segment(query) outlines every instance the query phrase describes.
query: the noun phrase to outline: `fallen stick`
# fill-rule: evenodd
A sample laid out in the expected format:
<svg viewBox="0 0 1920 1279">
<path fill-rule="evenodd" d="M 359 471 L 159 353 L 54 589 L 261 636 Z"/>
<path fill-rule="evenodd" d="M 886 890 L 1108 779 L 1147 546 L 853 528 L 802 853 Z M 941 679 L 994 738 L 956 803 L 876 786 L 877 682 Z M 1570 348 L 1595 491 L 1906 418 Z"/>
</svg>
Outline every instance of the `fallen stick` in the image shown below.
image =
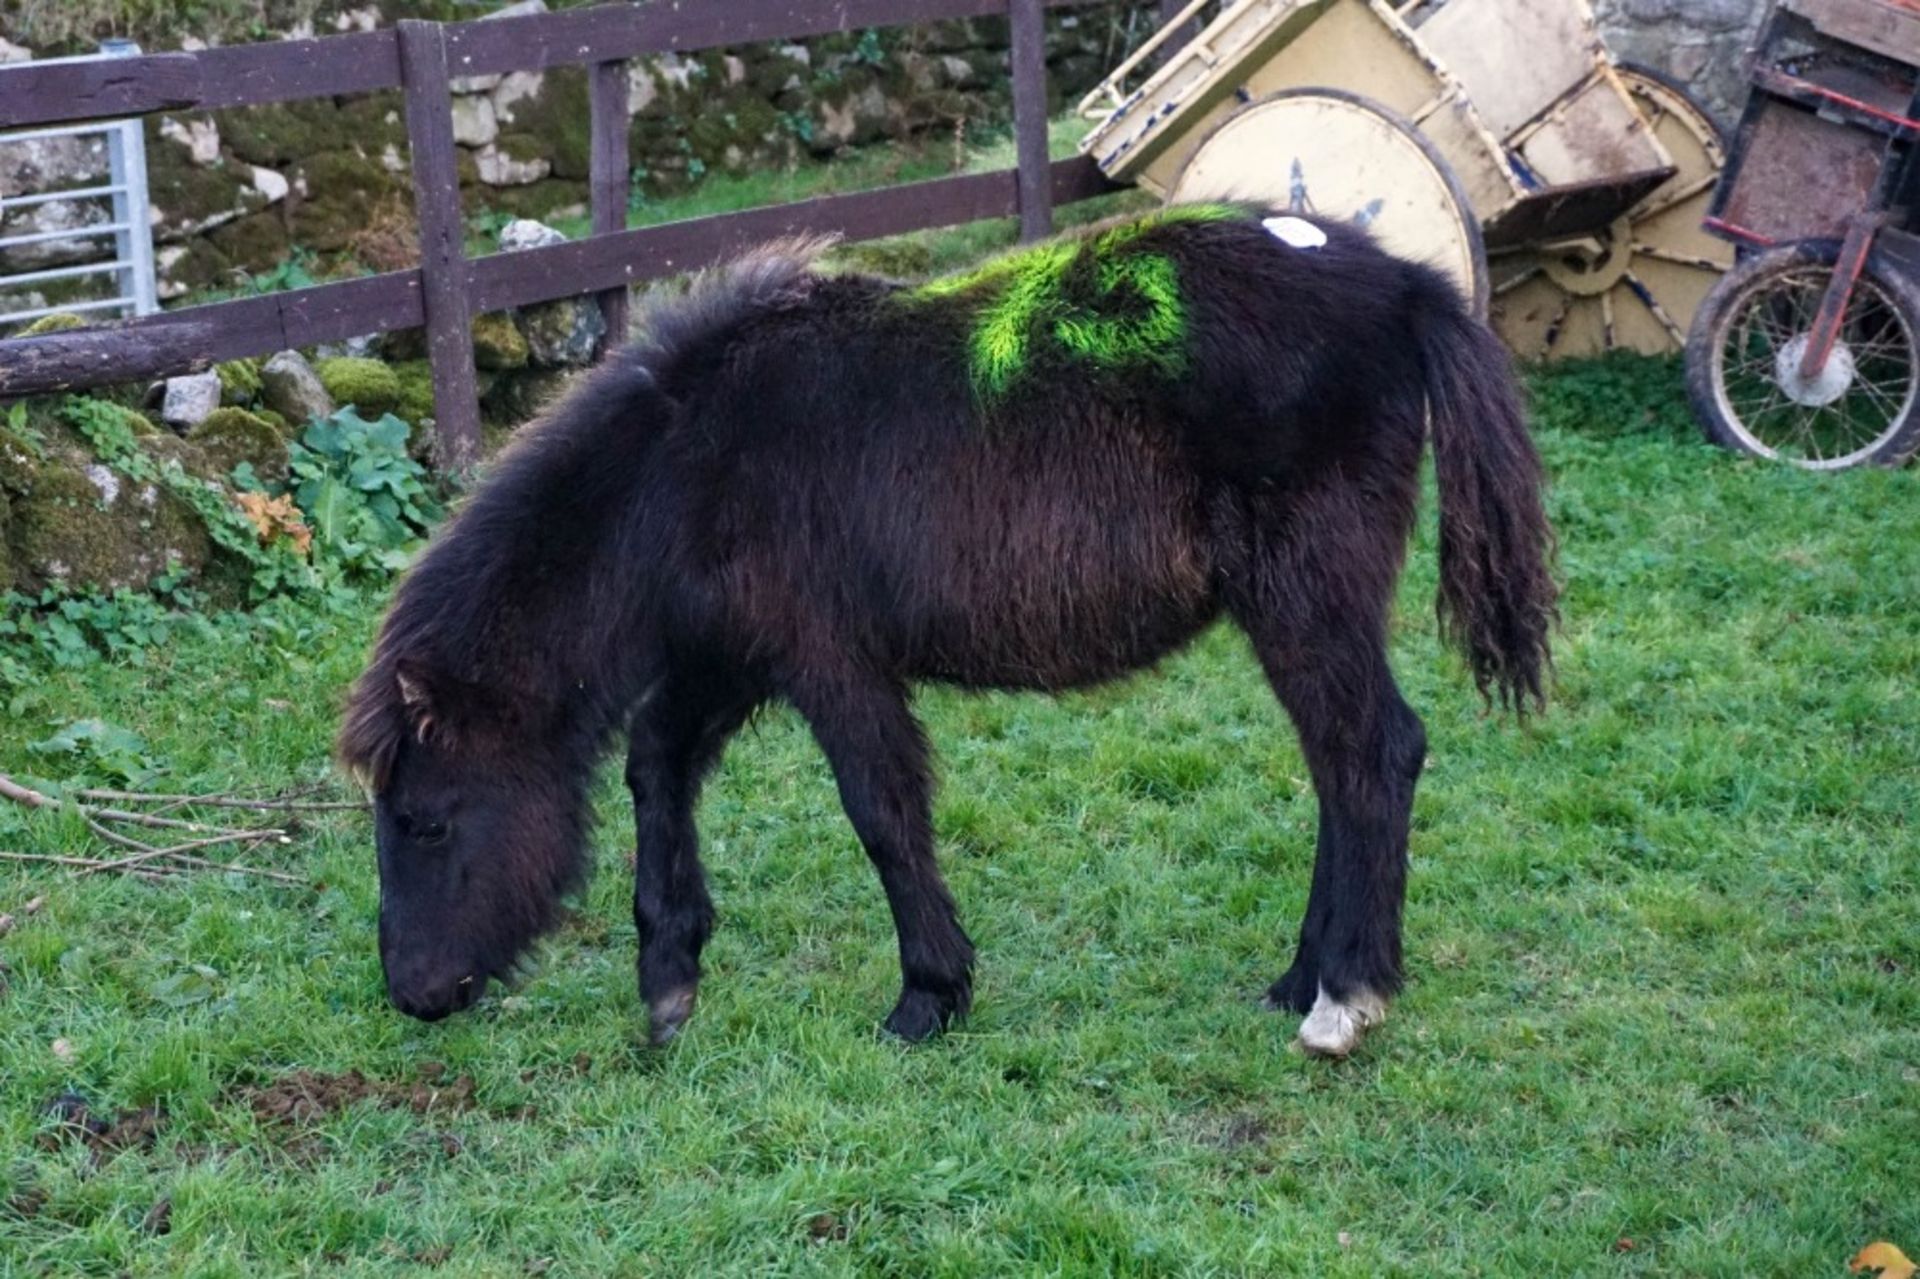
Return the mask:
<svg viewBox="0 0 1920 1279">
<path fill-rule="evenodd" d="M 286 839 L 284 835 L 271 831 L 237 833 L 197 840 L 167 847 L 143 846 L 144 850 L 131 857 L 103 863 L 82 872 L 83 875 L 109 870 L 117 870 L 144 864 L 163 857 L 175 857 L 179 854 L 200 848 L 245 841 L 257 843 L 272 838 Z"/>
<path fill-rule="evenodd" d="M 4 859 L 76 866 L 84 876 L 105 871 L 138 875 L 147 878 L 163 878 L 189 867 L 257 875 L 288 884 L 304 884 L 302 877 L 266 868 L 216 861 L 189 855 L 191 850 L 241 843 L 249 849 L 267 841 L 291 842 L 284 828 L 231 828 L 88 804 L 71 798 L 66 802 L 79 814 L 90 832 L 104 841 L 132 851 L 133 855 L 112 860 L 45 854 L 7 854 Z M 129 802 L 164 800 L 171 804 L 229 801 L 215 806 L 236 806 L 277 801 L 241 801 L 232 796 L 170 797 L 141 792 L 79 791 L 75 795 Z M 0 797 L 37 809 L 62 807 L 62 802 L 0 774 Z M 152 829 L 175 830 L 201 836 L 178 844 L 163 846 L 147 842 L 111 828 L 111 821 Z"/>
<path fill-rule="evenodd" d="M 82 875 L 110 867 L 115 864 L 92 859 L 50 854 L 37 854 L 0 850 L 0 860 L 33 863 L 46 863 L 82 868 Z M 128 872 L 158 881 L 184 872 L 179 868 L 160 866 L 130 868 Z"/>
<path fill-rule="evenodd" d="M 190 807 L 199 806 L 242 809 L 252 811 L 362 811 L 370 807 L 365 801 L 304 801 L 290 798 L 274 799 L 249 799 L 221 793 L 189 797 L 99 789 L 87 789 L 73 792 L 83 799 L 128 803 L 158 803 L 170 807 Z"/>
</svg>

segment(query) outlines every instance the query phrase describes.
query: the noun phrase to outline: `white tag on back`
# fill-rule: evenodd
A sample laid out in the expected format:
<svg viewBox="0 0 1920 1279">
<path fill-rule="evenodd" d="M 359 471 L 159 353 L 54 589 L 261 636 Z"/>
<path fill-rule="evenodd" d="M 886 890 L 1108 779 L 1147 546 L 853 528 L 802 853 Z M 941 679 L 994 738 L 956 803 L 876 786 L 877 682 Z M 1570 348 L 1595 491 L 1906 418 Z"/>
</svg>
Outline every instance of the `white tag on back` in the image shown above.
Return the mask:
<svg viewBox="0 0 1920 1279">
<path fill-rule="evenodd" d="M 1322 229 L 1310 222 L 1294 216 L 1279 216 L 1264 220 L 1263 224 L 1268 231 L 1289 246 L 1302 249 L 1316 249 L 1325 245 L 1329 239 Z"/>
</svg>

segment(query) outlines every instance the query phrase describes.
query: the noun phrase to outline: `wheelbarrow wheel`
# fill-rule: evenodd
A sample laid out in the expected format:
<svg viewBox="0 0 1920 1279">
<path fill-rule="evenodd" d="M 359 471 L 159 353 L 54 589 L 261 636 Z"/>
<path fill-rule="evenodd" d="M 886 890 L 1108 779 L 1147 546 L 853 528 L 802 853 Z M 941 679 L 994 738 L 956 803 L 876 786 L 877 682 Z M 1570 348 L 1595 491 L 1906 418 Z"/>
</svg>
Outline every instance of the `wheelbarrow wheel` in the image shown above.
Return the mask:
<svg viewBox="0 0 1920 1279">
<path fill-rule="evenodd" d="M 1654 69 L 1623 62 L 1615 69 L 1647 128 L 1671 157 L 1676 172 L 1619 219 L 1572 244 L 1534 246 L 1494 259 L 1492 322 L 1510 348 L 1523 358 L 1545 360 L 1591 357 L 1622 349 L 1653 355 L 1677 352 L 1684 346 L 1687 330 L 1707 293 L 1734 262 L 1734 249 L 1700 226 L 1726 158 L 1725 140 L 1711 115 L 1678 85 Z"/>
<path fill-rule="evenodd" d="M 1878 254 L 1870 256 L 1849 300 L 1835 348 L 1820 374 L 1808 378 L 1800 372 L 1801 359 L 1838 256 L 1837 241 L 1804 241 L 1756 255 L 1725 276 L 1697 313 L 1686 351 L 1688 394 L 1708 440 L 1728 448 L 1814 470 L 1835 470 L 1864 464 L 1899 465 L 1920 446 L 1920 290 Z"/>
<path fill-rule="evenodd" d="M 1487 315 L 1488 271 L 1480 227 L 1458 178 L 1441 153 L 1405 118 L 1371 98 L 1327 87 L 1283 90 L 1239 108 L 1213 129 L 1194 151 L 1170 190 L 1172 203 L 1224 199 L 1256 200 L 1293 212 L 1349 220 L 1364 227 L 1391 253 L 1432 265 L 1451 277 L 1476 316 Z"/>
</svg>

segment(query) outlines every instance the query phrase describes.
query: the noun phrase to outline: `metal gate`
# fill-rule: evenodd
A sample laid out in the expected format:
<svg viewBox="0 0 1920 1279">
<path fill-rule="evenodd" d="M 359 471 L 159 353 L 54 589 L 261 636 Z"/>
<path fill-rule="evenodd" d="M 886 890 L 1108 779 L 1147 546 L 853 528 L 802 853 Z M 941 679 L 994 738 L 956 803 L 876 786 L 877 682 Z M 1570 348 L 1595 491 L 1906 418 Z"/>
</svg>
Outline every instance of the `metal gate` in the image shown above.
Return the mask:
<svg viewBox="0 0 1920 1279">
<path fill-rule="evenodd" d="M 84 187 L 15 193 L 0 192 L 0 217 L 15 209 L 61 201 L 101 201 L 110 204 L 110 216 L 105 223 L 0 237 L 0 250 L 41 243 L 110 239 L 113 255 L 90 261 L 16 273 L 0 272 L 0 289 L 25 289 L 41 282 L 103 275 L 112 277 L 112 296 L 9 311 L 0 308 L 0 327 L 21 324 L 49 314 L 112 311 L 138 316 L 158 310 L 142 121 L 130 119 L 0 134 L 0 148 L 53 138 L 101 135 L 107 144 L 108 182 Z M 131 41 L 108 41 L 96 57 L 134 56 L 140 51 Z M 51 59 L 39 65 L 92 59 Z"/>
</svg>

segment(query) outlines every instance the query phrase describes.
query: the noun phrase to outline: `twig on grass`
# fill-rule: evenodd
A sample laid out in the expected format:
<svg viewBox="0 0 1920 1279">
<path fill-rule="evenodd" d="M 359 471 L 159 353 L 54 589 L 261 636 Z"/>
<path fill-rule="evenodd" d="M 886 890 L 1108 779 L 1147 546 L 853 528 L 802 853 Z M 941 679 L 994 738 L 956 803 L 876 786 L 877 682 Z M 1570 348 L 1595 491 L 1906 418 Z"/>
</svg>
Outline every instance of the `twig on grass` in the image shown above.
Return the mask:
<svg viewBox="0 0 1920 1279">
<path fill-rule="evenodd" d="M 291 885 L 307 882 L 299 876 L 247 864 L 216 861 L 190 855 L 193 850 L 237 844 L 248 852 L 267 842 L 290 843 L 288 831 L 280 827 L 230 827 L 158 816 L 154 814 L 84 802 L 88 799 L 110 799 L 121 803 L 162 802 L 168 807 L 201 805 L 263 811 L 289 811 L 320 806 L 286 798 L 248 801 L 226 794 L 181 797 L 128 791 L 80 790 L 64 802 L 80 815 L 88 830 L 107 843 L 133 851 L 133 855 L 111 860 L 47 854 L 3 854 L 4 859 L 74 866 L 82 876 L 105 872 L 131 874 L 150 879 L 164 878 L 187 869 L 218 870 L 255 875 Z M 0 797 L 34 809 L 62 807 L 62 801 L 28 787 L 0 772 Z M 182 831 L 198 837 L 162 847 L 113 828 L 112 822 L 148 830 Z M 358 804 L 338 804 L 335 808 L 359 808 Z"/>
<path fill-rule="evenodd" d="M 250 799 L 226 793 L 219 793 L 196 796 L 183 796 L 99 789 L 86 789 L 73 792 L 82 799 L 132 803 L 136 802 L 160 804 L 167 808 L 197 806 L 240 809 L 263 812 L 296 811 L 361 811 L 370 807 L 365 801 L 305 801 L 290 796 L 274 799 Z"/>
<path fill-rule="evenodd" d="M 61 865 L 82 868 L 82 874 L 105 868 L 113 864 L 94 859 L 48 854 L 39 854 L 0 850 L 0 860 Z M 126 873 L 154 881 L 164 880 L 182 872 L 181 868 L 162 866 L 139 867 L 129 866 Z"/>
</svg>

